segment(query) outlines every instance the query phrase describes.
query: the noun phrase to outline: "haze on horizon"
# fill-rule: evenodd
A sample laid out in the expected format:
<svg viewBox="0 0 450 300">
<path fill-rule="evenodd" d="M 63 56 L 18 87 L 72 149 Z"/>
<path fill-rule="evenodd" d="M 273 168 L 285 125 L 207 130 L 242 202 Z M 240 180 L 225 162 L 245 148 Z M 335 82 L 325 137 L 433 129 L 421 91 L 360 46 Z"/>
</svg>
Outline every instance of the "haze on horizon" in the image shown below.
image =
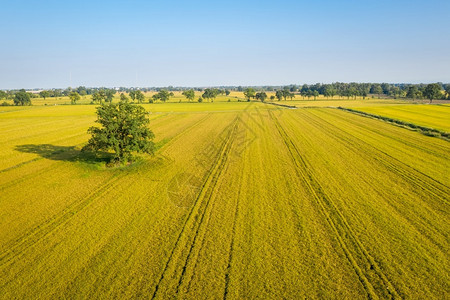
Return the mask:
<svg viewBox="0 0 450 300">
<path fill-rule="evenodd" d="M 56 1 L 18 1 L 2 3 L 0 62 L 0 89 L 73 87 L 78 86 L 169 86 L 277 85 L 324 82 L 388 82 L 409 83 L 450 82 L 450 40 L 447 36 L 450 24 L 447 14 L 450 8 L 450 1 L 313 1 L 239 1 L 216 2 L 202 1 L 83 1 L 69 3 Z"/>
</svg>

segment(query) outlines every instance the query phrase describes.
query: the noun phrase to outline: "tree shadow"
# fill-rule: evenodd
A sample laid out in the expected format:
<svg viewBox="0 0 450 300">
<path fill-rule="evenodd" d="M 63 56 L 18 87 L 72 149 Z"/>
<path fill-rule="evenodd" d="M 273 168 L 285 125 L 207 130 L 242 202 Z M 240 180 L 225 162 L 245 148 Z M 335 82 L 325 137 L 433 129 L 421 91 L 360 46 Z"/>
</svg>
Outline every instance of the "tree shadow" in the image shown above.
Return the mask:
<svg viewBox="0 0 450 300">
<path fill-rule="evenodd" d="M 42 157 L 47 159 L 60 161 L 79 162 L 90 164 L 107 163 L 111 160 L 113 156 L 111 153 L 103 152 L 99 152 L 83 151 L 75 146 L 59 146 L 48 144 L 26 144 L 22 145 L 17 145 L 14 150 L 25 153 L 32 153 L 37 154 Z"/>
</svg>

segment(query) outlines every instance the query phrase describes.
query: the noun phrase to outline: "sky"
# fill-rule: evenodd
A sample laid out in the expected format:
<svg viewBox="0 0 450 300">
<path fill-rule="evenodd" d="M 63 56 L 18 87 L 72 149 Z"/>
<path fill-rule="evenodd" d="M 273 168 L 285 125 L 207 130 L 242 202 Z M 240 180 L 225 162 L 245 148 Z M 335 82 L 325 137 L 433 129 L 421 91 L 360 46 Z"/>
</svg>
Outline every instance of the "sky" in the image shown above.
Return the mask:
<svg viewBox="0 0 450 300">
<path fill-rule="evenodd" d="M 0 0 L 0 89 L 61 88 L 83 86 L 94 87 L 216 86 L 235 85 L 274 85 L 343 82 L 374 82 L 409 83 L 450 82 L 450 0 L 409 1 L 347 1 L 304 1 L 300 0 L 256 1 L 245 0 L 213 1 L 192 0 L 188 1 L 139 1 L 135 0 L 121 1 L 12 1 Z"/>
</svg>

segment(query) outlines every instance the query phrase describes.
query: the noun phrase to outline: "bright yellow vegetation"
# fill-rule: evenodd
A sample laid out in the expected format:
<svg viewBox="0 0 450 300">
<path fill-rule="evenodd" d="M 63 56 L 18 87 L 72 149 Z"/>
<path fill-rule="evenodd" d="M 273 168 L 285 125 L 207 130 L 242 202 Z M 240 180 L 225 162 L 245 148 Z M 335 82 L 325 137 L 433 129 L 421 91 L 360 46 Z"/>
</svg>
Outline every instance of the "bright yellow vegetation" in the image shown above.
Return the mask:
<svg viewBox="0 0 450 300">
<path fill-rule="evenodd" d="M 450 132 L 450 106 L 444 105 L 393 105 L 389 106 L 381 106 L 373 107 L 375 106 L 363 107 L 355 107 L 355 109 L 373 114 L 389 117 L 391 118 L 409 122 L 419 125 L 436 129 L 441 130 L 446 132 Z"/>
<path fill-rule="evenodd" d="M 449 255 L 450 143 L 374 119 L 331 108 L 309 108 L 289 109 L 255 102 L 146 104 L 158 148 L 155 157 L 143 156 L 143 160 L 129 167 L 109 169 L 101 162 L 80 155 L 78 150 L 89 139 L 85 131 L 95 121 L 95 105 L 23 107 L 19 109 L 0 108 L 0 298 L 150 298 L 165 299 L 175 297 L 197 299 L 298 298 L 392 298 L 443 299 L 450 293 Z M 445 128 L 448 107 L 436 106 L 445 117 L 438 122 Z"/>
</svg>

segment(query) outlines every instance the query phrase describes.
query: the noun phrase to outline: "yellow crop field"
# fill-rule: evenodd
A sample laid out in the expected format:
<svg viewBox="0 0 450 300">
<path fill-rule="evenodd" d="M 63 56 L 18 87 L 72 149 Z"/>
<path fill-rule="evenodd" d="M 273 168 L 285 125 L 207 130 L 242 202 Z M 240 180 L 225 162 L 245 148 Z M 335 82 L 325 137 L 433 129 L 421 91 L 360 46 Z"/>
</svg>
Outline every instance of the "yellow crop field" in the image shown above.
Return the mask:
<svg viewBox="0 0 450 300">
<path fill-rule="evenodd" d="M 145 104 L 157 148 L 154 156 L 144 155 L 133 165 L 117 168 L 106 168 L 104 160 L 79 152 L 89 137 L 85 130 L 94 125 L 95 105 L 69 105 L 17 107 L 0 107 L 0 299 L 110 298 L 265 299 L 391 298 L 444 299 L 450 294 L 449 268 L 450 201 L 450 142 L 334 108 L 304 108 L 290 109 L 258 102 L 242 102 L 222 100 L 211 103 L 185 103 Z M 368 112 L 390 112 L 402 119 L 419 112 L 421 106 L 403 105 L 386 106 L 386 100 L 352 100 L 345 104 L 355 108 L 362 101 Z M 448 107 L 427 106 L 417 119 L 444 129 L 448 126 Z M 341 101 L 316 101 L 325 105 L 307 104 L 299 100 L 291 102 L 298 106 L 344 106 Z"/>
<path fill-rule="evenodd" d="M 356 107 L 354 109 L 373 114 L 384 116 L 409 122 L 419 125 L 436 129 L 441 130 L 446 132 L 450 132 L 450 107 L 447 105 L 391 105 L 389 106 L 379 106 L 375 107 L 371 106 L 367 107 Z"/>
</svg>

